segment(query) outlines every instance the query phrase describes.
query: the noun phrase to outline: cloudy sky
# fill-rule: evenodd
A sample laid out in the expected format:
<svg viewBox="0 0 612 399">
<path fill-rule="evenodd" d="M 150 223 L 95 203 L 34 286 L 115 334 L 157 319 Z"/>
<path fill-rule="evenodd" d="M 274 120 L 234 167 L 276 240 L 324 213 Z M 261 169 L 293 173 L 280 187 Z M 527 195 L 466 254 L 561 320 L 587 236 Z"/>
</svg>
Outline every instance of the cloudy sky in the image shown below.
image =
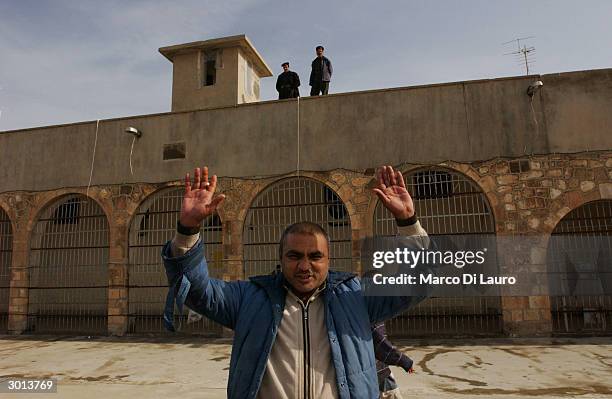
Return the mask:
<svg viewBox="0 0 612 399">
<path fill-rule="evenodd" d="M 170 111 L 172 65 L 156 49 L 164 46 L 244 33 L 249 37 L 276 74 L 280 72 L 280 63 L 288 59 L 306 84 L 315 46 L 322 43 L 335 67 L 330 93 L 518 75 L 525 73 L 513 57 L 505 54 L 516 50 L 516 45 L 501 44 L 519 37 L 536 36 L 525 43 L 536 48 L 534 73 L 547 73 L 612 67 L 612 1 L 466 0 L 461 1 L 391 0 L 366 1 L 354 0 L 334 1 L 176 0 L 86 1 L 0 0 L 0 131 L 64 123 Z M 275 77 L 262 80 L 262 100 L 276 99 Z"/>
</svg>

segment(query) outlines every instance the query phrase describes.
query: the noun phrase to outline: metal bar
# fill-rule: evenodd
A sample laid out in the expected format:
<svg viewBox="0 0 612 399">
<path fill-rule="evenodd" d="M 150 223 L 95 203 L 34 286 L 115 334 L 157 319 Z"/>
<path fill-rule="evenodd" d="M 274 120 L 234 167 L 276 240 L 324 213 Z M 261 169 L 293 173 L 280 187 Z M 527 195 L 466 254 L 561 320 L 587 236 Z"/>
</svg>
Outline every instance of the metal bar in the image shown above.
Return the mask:
<svg viewBox="0 0 612 399">
<path fill-rule="evenodd" d="M 494 233 L 493 216 L 484 194 L 475 183 L 458 173 L 435 168 L 413 171 L 404 177 L 419 213 L 419 219 L 430 235 L 460 235 Z M 488 297 L 486 298 L 429 298 L 410 310 L 389 321 L 390 334 L 397 336 L 421 336 L 463 334 L 499 334 L 501 330 L 501 297 Z M 394 235 L 397 231 L 392 215 L 379 202 L 375 208 L 374 235 Z"/>
<path fill-rule="evenodd" d="M 153 194 L 141 204 L 130 226 L 128 249 L 129 274 L 128 329 L 129 333 L 165 333 L 162 320 L 167 286 L 165 271 L 159 254 L 164 243 L 173 238 L 184 192 L 182 188 L 178 187 L 163 190 Z M 202 223 L 201 236 L 205 243 L 205 255 L 208 261 L 211 276 L 219 277 L 223 266 L 218 264 L 216 256 L 219 252 L 222 263 L 222 224 L 217 214 Z M 176 321 L 181 320 L 182 324 L 181 332 L 218 336 L 221 332 L 221 326 L 204 317 L 198 322 L 187 324 L 187 308 L 182 315 L 176 312 Z"/>
<path fill-rule="evenodd" d="M 346 208 L 339 198 L 331 189 L 316 181 L 302 177 L 296 177 L 287 179 L 274 183 L 260 194 L 253 202 L 247 213 L 243 236 L 244 256 L 244 271 L 246 276 L 269 273 L 279 261 L 278 256 L 278 241 L 283 230 L 292 223 L 308 220 L 321 225 L 328 233 L 330 237 L 330 259 L 333 267 L 342 270 L 351 270 L 352 248 L 350 222 Z"/>
<path fill-rule="evenodd" d="M 48 207 L 37 221 L 33 233 L 30 251 L 30 282 L 28 316 L 28 331 L 36 333 L 49 333 L 64 332 L 98 334 L 106 334 L 108 275 L 108 222 L 104 213 L 93 200 L 79 195 L 71 195 L 60 199 Z M 99 322 L 98 318 L 102 318 L 104 322 Z"/>
<path fill-rule="evenodd" d="M 566 256 L 584 258 L 584 254 L 591 251 L 596 243 L 602 251 L 599 256 L 605 259 L 599 259 L 608 269 L 612 263 L 610 259 L 612 252 L 612 200 L 601 200 L 585 204 L 567 214 L 557 225 L 551 235 L 555 237 L 568 237 L 562 242 L 552 239 L 548 252 L 547 263 L 548 271 L 552 274 L 561 275 L 573 273 L 572 267 L 568 268 L 566 261 Z M 604 295 L 603 290 L 601 295 L 567 296 L 561 296 L 551 297 L 551 309 L 553 332 L 557 334 L 577 334 L 606 335 L 612 332 L 612 323 L 608 323 L 612 309 L 612 295 Z M 590 273 L 596 279 L 599 271 L 594 268 L 598 265 L 583 264 L 581 274 Z M 593 270 L 583 269 L 592 265 Z"/>
<path fill-rule="evenodd" d="M 12 260 L 12 227 L 7 214 L 0 208 L 0 334 L 4 334 L 7 333 L 8 327 L 8 318 L 10 283 L 10 268 Z"/>
</svg>

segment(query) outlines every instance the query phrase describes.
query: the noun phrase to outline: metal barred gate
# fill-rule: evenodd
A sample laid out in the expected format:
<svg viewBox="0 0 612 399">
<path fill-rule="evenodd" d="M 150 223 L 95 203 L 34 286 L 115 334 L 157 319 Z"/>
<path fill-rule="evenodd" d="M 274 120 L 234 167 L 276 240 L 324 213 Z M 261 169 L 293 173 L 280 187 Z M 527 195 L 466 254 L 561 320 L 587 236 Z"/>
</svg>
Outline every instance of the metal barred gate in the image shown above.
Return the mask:
<svg viewBox="0 0 612 399">
<path fill-rule="evenodd" d="M 139 208 L 130 226 L 129 237 L 129 333 L 166 333 L 163 324 L 163 312 L 168 286 L 167 279 L 161 257 L 162 246 L 174 237 L 184 191 L 184 188 L 171 188 L 151 195 Z M 205 254 L 212 277 L 219 278 L 223 277 L 222 228 L 222 222 L 217 214 L 207 218 L 203 223 L 201 234 L 205 244 Z M 187 323 L 189 309 L 185 308 L 181 316 L 175 308 L 175 321 L 181 324 L 180 332 L 220 336 L 223 327 L 205 317 L 193 322 Z"/>
<path fill-rule="evenodd" d="M 261 193 L 254 201 L 247 213 L 243 232 L 244 274 L 245 278 L 256 275 L 271 273 L 280 262 L 278 251 L 279 240 L 285 228 L 291 224 L 302 221 L 309 221 L 321 225 L 327 232 L 330 238 L 330 269 L 341 271 L 353 271 L 352 261 L 351 226 L 349 217 L 346 207 L 334 191 L 322 183 L 303 177 L 295 177 L 282 180 L 273 184 Z"/>
<path fill-rule="evenodd" d="M 8 324 L 9 292 L 10 288 L 10 274 L 12 258 L 12 242 L 13 240 L 11 223 L 7 214 L 0 208 L 0 334 L 7 334 Z"/>
<path fill-rule="evenodd" d="M 29 287 L 28 326 L 27 331 L 37 333 L 62 333 L 107 334 L 107 308 L 109 233 L 108 221 L 102 209 L 93 200 L 81 195 L 69 195 L 58 200 L 43 211 L 34 228 L 31 240 L 29 267 L 30 283 Z"/>
<path fill-rule="evenodd" d="M 472 180 L 458 173 L 437 168 L 429 168 L 415 171 L 404 175 L 407 188 L 413 199 L 420 223 L 430 236 L 441 235 L 495 234 L 495 226 L 492 212 L 484 193 Z M 396 336 L 466 335 L 493 335 L 502 333 L 501 297 L 448 297 L 428 298 L 410 310 L 388 321 L 387 326 L 388 334 Z M 395 219 L 389 211 L 379 202 L 375 210 L 374 221 L 374 235 L 379 236 L 388 236 L 397 234 Z"/>
<path fill-rule="evenodd" d="M 547 255 L 547 266 L 551 279 L 556 276 L 565 284 L 565 290 L 576 293 L 576 295 L 554 295 L 550 296 L 553 333 L 564 334 L 608 335 L 612 333 L 612 295 L 610 295 L 612 284 L 612 200 L 602 200 L 585 204 L 573 210 L 563 217 L 552 232 Z"/>
</svg>

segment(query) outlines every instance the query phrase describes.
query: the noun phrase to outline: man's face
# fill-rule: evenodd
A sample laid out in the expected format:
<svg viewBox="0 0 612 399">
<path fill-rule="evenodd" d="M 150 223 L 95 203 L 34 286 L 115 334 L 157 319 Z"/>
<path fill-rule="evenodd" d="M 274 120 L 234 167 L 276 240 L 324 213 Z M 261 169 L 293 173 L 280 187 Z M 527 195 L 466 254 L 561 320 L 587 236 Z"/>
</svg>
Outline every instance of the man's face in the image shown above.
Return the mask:
<svg viewBox="0 0 612 399">
<path fill-rule="evenodd" d="M 283 64 L 282 67 L 284 72 L 287 72 L 289 69 L 289 65 L 285 64 Z"/>
<path fill-rule="evenodd" d="M 323 54 L 324 50 L 320 48 L 318 48 L 317 50 L 316 48 L 316 53 L 318 57 L 321 57 Z"/>
<path fill-rule="evenodd" d="M 300 294 L 307 294 L 313 291 L 321 285 L 327 277 L 329 266 L 329 251 L 328 244 L 324 236 L 320 234 L 299 234 L 289 234 L 286 238 L 281 261 L 283 275 L 296 292 Z"/>
</svg>

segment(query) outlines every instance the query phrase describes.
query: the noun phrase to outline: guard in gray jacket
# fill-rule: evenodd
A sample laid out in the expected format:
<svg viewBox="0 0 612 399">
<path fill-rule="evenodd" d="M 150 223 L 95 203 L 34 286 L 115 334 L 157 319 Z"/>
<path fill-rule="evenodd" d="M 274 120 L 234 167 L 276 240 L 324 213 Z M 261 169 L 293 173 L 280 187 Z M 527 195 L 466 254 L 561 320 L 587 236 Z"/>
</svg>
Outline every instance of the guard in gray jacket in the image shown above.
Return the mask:
<svg viewBox="0 0 612 399">
<path fill-rule="evenodd" d="M 328 58 L 323 55 L 324 51 L 324 47 L 319 45 L 316 48 L 317 57 L 312 61 L 310 78 L 309 83 L 311 87 L 310 96 L 318 96 L 319 94 L 328 95 L 329 85 L 333 71 L 332 63 Z"/>
</svg>

